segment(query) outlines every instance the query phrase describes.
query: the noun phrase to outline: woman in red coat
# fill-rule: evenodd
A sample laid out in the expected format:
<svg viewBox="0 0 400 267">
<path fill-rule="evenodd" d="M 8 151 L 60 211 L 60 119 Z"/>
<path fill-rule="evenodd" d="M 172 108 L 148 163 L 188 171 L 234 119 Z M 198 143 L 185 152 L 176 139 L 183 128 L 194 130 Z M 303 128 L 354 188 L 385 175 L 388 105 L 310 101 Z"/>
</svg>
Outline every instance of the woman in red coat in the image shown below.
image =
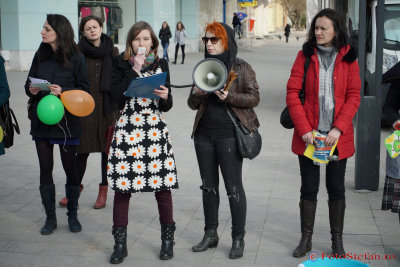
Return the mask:
<svg viewBox="0 0 400 267">
<path fill-rule="evenodd" d="M 326 185 L 329 198 L 328 203 L 332 245 L 332 254 L 340 256 L 345 255 L 342 239 L 345 205 L 345 187 L 344 183 L 347 158 L 354 154 L 354 134 L 352 120 L 356 113 L 360 102 L 360 92 L 361 84 L 359 74 L 359 67 L 356 60 L 357 56 L 355 49 L 348 44 L 348 38 L 345 26 L 338 13 L 331 9 L 323 9 L 314 17 L 308 34 L 308 38 L 298 55 L 291 71 L 291 75 L 288 81 L 286 102 L 294 125 L 294 130 L 292 142 L 292 152 L 298 155 L 299 161 L 301 178 L 300 215 L 302 236 L 299 244 L 293 252 L 293 257 L 303 257 L 310 251 L 312 246 L 311 242 L 315 216 L 320 177 L 320 165 L 303 155 L 307 145 L 313 143 L 312 131 L 316 130 L 327 135 L 324 145 L 331 146 L 338 141 L 334 154 L 338 156 L 338 160 L 329 162 L 326 167 Z M 307 56 L 310 60 L 306 80 L 304 105 L 301 104 L 298 94 L 302 87 L 302 79 L 304 72 L 304 66 Z"/>
</svg>

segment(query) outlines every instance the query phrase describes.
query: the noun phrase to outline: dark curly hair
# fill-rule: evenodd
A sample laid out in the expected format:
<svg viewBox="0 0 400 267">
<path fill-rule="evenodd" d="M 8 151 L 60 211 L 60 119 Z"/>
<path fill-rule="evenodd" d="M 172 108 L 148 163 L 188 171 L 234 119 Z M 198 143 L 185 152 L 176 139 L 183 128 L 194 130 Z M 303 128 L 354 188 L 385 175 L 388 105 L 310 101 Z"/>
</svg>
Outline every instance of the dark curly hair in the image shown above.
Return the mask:
<svg viewBox="0 0 400 267">
<path fill-rule="evenodd" d="M 335 34 L 332 44 L 337 50 L 349 43 L 349 39 L 344 19 L 341 14 L 336 11 L 332 9 L 327 8 L 322 10 L 316 14 L 311 23 L 310 28 L 308 32 L 308 37 L 305 43 L 313 46 L 317 45 L 315 34 L 315 28 L 316 20 L 321 17 L 326 17 L 331 20 L 334 28 Z"/>
</svg>

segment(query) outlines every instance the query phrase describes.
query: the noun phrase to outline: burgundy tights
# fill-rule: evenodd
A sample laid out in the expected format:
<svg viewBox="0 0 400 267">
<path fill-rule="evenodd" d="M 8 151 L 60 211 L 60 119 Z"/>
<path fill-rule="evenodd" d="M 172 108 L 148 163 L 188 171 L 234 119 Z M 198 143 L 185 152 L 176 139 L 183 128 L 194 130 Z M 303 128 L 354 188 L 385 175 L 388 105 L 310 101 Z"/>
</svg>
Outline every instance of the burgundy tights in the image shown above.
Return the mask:
<svg viewBox="0 0 400 267">
<path fill-rule="evenodd" d="M 131 193 L 127 193 L 115 192 L 114 199 L 113 216 L 113 220 L 114 226 L 128 226 L 128 220 L 129 202 L 131 197 Z M 171 192 L 172 191 L 168 190 L 163 191 L 155 192 L 155 197 L 157 201 L 158 205 L 159 215 L 159 219 L 161 224 L 174 224 L 173 217 L 173 209 Z"/>
</svg>

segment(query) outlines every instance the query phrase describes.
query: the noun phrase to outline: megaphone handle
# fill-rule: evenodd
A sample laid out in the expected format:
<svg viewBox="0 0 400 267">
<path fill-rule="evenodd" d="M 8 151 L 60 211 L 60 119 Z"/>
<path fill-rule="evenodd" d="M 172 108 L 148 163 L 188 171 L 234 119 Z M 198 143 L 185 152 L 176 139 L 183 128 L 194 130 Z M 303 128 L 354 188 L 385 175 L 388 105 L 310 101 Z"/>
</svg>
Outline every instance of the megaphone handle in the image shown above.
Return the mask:
<svg viewBox="0 0 400 267">
<path fill-rule="evenodd" d="M 167 82 L 165 83 L 167 87 L 168 86 L 175 88 L 182 88 L 193 87 L 194 85 L 195 84 L 180 85 L 174 85 L 170 83 Z"/>
</svg>

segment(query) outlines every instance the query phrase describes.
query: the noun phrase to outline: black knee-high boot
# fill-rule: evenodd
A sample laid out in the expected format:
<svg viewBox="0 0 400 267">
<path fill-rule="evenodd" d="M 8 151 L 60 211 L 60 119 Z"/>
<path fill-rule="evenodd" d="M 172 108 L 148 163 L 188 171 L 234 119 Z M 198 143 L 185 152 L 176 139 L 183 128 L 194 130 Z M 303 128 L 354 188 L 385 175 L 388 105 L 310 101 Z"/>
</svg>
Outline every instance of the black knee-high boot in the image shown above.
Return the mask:
<svg viewBox="0 0 400 267">
<path fill-rule="evenodd" d="M 55 208 L 55 186 L 56 185 L 53 184 L 49 185 L 40 185 L 40 187 L 39 187 L 42 200 L 42 203 L 45 209 L 46 215 L 46 221 L 44 225 L 41 229 L 41 234 L 44 235 L 48 235 L 53 233 L 53 230 L 57 228 L 57 222 Z"/>
<path fill-rule="evenodd" d="M 174 233 L 176 228 L 175 223 L 173 224 L 161 224 L 161 237 L 162 243 L 160 253 L 160 259 L 163 260 L 168 260 L 172 258 L 173 258 L 174 235 Z"/>
<path fill-rule="evenodd" d="M 342 237 L 344 224 L 344 218 L 346 205 L 344 199 L 342 200 L 338 200 L 328 201 L 329 211 L 329 218 L 331 231 L 332 249 L 332 254 L 338 257 L 342 257 L 346 255 L 343 245 Z"/>
<path fill-rule="evenodd" d="M 118 264 L 123 262 L 124 258 L 127 257 L 128 254 L 126 240 L 127 242 L 127 226 L 113 226 L 112 234 L 113 234 L 115 241 L 114 250 L 110 258 L 110 263 L 114 264 Z"/>
<path fill-rule="evenodd" d="M 317 201 L 302 200 L 301 198 L 299 205 L 300 209 L 301 229 L 302 235 L 299 244 L 293 252 L 293 257 L 302 257 L 306 255 L 306 253 L 310 251 L 312 247 L 312 237 L 314 225 L 316 209 L 317 205 Z"/>
<path fill-rule="evenodd" d="M 66 196 L 68 200 L 67 206 L 68 212 L 67 211 L 69 227 L 71 232 L 79 232 L 83 229 L 78 219 L 77 208 L 78 210 L 78 203 L 80 188 L 80 186 L 69 186 L 65 185 L 66 192 Z"/>
</svg>

